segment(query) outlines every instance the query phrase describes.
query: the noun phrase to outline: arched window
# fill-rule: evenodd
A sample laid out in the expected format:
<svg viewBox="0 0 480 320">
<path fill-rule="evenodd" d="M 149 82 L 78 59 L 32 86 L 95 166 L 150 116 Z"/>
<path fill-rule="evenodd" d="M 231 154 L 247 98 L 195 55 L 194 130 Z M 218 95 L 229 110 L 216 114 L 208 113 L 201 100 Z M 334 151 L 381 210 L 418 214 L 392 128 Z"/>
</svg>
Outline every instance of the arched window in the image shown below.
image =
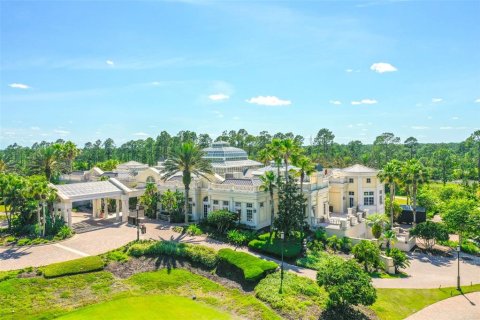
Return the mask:
<svg viewBox="0 0 480 320">
<path fill-rule="evenodd" d="M 203 198 L 203 202 L 208 202 L 208 196 L 207 196 Z"/>
<path fill-rule="evenodd" d="M 146 183 L 149 184 L 155 183 L 155 180 L 153 176 L 148 176 L 146 180 Z"/>
</svg>

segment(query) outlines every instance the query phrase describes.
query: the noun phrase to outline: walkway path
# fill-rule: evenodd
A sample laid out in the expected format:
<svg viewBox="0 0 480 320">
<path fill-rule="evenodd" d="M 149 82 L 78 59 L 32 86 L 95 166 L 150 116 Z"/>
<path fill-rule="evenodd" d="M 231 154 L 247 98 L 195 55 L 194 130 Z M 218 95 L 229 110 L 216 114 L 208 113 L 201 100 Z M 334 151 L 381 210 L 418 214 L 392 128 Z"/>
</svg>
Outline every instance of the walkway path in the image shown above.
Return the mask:
<svg viewBox="0 0 480 320">
<path fill-rule="evenodd" d="M 68 240 L 55 244 L 30 247 L 16 247 L 0 248 L 0 270 L 10 270 L 23 268 L 31 266 L 35 267 L 57 262 L 75 259 L 90 255 L 97 255 L 119 247 L 131 241 L 136 239 L 136 229 L 128 226 L 124 223 L 112 223 L 103 228 L 81 233 Z M 456 259 L 439 257 L 433 257 L 426 255 L 411 256 L 411 265 L 406 271 L 411 277 L 400 279 L 373 279 L 374 286 L 381 288 L 436 288 L 456 285 L 456 278 L 457 268 Z M 172 239 L 184 242 L 202 244 L 216 249 L 225 248 L 234 248 L 230 245 L 201 236 L 194 237 L 178 234 L 171 229 L 169 224 L 150 221 L 146 222 L 147 234 L 141 235 L 142 239 L 168 240 Z M 462 261 L 460 265 L 463 285 L 480 283 L 480 258 L 474 258 L 469 261 Z M 285 263 L 285 269 L 315 280 L 316 272 L 312 270 L 291 265 Z M 280 263 L 279 261 L 259 254 L 250 252 L 257 256 Z M 245 252 L 249 249 L 237 249 Z"/>
<path fill-rule="evenodd" d="M 445 320 L 475 320 L 480 319 L 480 292 L 476 292 L 454 297 L 437 302 L 417 312 L 406 319 L 407 320 L 422 320 L 426 319 Z"/>
</svg>

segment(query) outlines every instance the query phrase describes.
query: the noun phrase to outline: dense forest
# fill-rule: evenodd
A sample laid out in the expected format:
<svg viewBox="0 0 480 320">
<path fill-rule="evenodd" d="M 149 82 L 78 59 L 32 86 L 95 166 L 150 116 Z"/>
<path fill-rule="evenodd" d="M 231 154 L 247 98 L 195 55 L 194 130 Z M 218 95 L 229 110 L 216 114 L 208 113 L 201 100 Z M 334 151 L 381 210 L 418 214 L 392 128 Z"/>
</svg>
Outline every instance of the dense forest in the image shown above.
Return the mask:
<svg viewBox="0 0 480 320">
<path fill-rule="evenodd" d="M 377 168 L 381 168 L 392 159 L 403 161 L 413 158 L 419 159 L 429 170 L 432 179 L 446 182 L 454 180 L 466 181 L 473 180 L 480 180 L 480 129 L 474 132 L 462 142 L 454 143 L 419 143 L 415 137 L 410 137 L 403 141 L 392 133 L 384 133 L 376 137 L 372 144 L 365 144 L 357 139 L 346 144 L 337 143 L 333 132 L 324 128 L 319 131 L 312 141 L 305 141 L 304 137 L 290 132 L 271 134 L 264 130 L 257 135 L 249 134 L 245 129 L 225 131 L 215 139 L 229 142 L 233 146 L 245 149 L 251 159 L 267 162 L 262 151 L 274 138 L 283 139 L 290 138 L 304 147 L 304 153 L 321 167 L 343 167 L 356 163 L 360 163 Z M 187 141 L 192 141 L 202 147 L 208 147 L 214 140 L 207 134 L 200 134 L 190 131 L 180 131 L 174 136 L 163 130 L 156 138 L 132 140 L 118 146 L 109 138 L 104 141 L 87 142 L 82 148 L 69 141 L 58 140 L 54 142 L 44 142 L 36 143 L 29 147 L 13 144 L 0 151 L 0 171 L 8 171 L 26 175 L 38 173 L 50 162 L 56 162 L 57 173 L 75 170 L 87 170 L 98 164 L 107 170 L 112 169 L 117 163 L 132 160 L 153 165 L 158 161 L 166 159 L 173 149 Z"/>
</svg>

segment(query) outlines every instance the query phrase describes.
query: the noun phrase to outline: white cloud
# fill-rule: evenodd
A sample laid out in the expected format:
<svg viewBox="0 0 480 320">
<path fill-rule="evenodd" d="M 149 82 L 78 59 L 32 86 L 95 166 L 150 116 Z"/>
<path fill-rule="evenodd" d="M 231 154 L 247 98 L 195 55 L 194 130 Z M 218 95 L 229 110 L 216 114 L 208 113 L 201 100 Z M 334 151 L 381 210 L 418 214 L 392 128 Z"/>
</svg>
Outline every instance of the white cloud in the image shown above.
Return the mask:
<svg viewBox="0 0 480 320">
<path fill-rule="evenodd" d="M 341 101 L 337 100 L 330 100 L 329 103 L 332 104 L 337 105 L 341 105 Z"/>
<path fill-rule="evenodd" d="M 230 98 L 229 95 L 228 95 L 221 93 L 217 93 L 219 94 L 215 94 L 209 95 L 209 99 L 213 101 L 221 101 L 226 100 Z"/>
<path fill-rule="evenodd" d="M 33 126 L 31 127 L 30 128 L 30 129 L 36 131 L 40 130 L 41 129 L 37 126 Z"/>
<path fill-rule="evenodd" d="M 59 135 L 66 135 L 70 134 L 70 132 L 65 130 L 57 129 L 56 128 L 53 132 Z"/>
<path fill-rule="evenodd" d="M 132 135 L 136 136 L 141 137 L 146 137 L 151 136 L 147 133 L 143 132 L 137 132 Z"/>
<path fill-rule="evenodd" d="M 352 101 L 351 104 L 353 105 L 370 104 L 374 104 L 378 103 L 378 101 L 374 99 L 363 99 L 359 101 Z"/>
<path fill-rule="evenodd" d="M 428 117 L 426 118 L 430 120 L 434 118 L 432 116 L 428 116 Z"/>
<path fill-rule="evenodd" d="M 455 116 L 450 119 L 454 120 L 458 120 L 460 118 L 456 116 Z"/>
<path fill-rule="evenodd" d="M 222 118 L 224 117 L 223 113 L 219 112 L 221 111 L 215 110 L 211 112 L 216 115 L 217 118 Z"/>
<path fill-rule="evenodd" d="M 8 85 L 10 86 L 8 87 L 19 89 L 28 89 L 31 87 L 25 84 L 19 83 L 12 83 Z"/>
<path fill-rule="evenodd" d="M 257 96 L 246 100 L 246 102 L 253 104 L 255 104 L 267 106 L 282 106 L 291 105 L 292 102 L 289 100 L 282 100 L 275 96 Z"/>
<path fill-rule="evenodd" d="M 370 69 L 378 73 L 393 72 L 397 71 L 397 68 L 390 64 L 391 63 L 380 62 L 379 63 L 375 63 L 371 65 Z"/>
<path fill-rule="evenodd" d="M 474 101 L 476 103 L 480 103 L 480 98 L 479 98 Z"/>
<path fill-rule="evenodd" d="M 109 66 L 114 66 L 114 62 L 111 60 L 106 60 L 106 64 L 111 65 Z"/>
<path fill-rule="evenodd" d="M 350 73 L 354 71 L 353 69 L 346 69 L 345 72 Z"/>
<path fill-rule="evenodd" d="M 431 128 L 427 126 L 411 126 L 411 129 L 416 130 L 425 130 Z"/>
<path fill-rule="evenodd" d="M 235 115 L 232 119 L 236 121 L 240 120 L 240 117 L 236 116 Z"/>
<path fill-rule="evenodd" d="M 441 130 L 448 130 L 455 129 L 453 127 L 449 126 L 443 126 L 445 127 L 440 127 Z"/>
<path fill-rule="evenodd" d="M 432 98 L 432 103 L 438 103 L 443 101 L 443 99 L 441 98 Z"/>
</svg>

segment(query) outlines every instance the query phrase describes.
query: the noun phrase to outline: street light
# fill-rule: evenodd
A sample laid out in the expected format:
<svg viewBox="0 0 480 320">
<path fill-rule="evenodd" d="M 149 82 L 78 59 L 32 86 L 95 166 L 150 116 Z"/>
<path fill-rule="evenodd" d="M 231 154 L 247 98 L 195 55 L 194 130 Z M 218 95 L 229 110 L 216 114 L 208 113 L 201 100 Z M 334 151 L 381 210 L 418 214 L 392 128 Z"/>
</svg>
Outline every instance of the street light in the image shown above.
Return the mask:
<svg viewBox="0 0 480 320">
<path fill-rule="evenodd" d="M 459 261 L 460 256 L 461 248 L 459 244 L 456 249 L 457 253 L 457 290 L 461 291 L 460 282 L 460 259 Z"/>
<path fill-rule="evenodd" d="M 281 247 L 281 281 L 280 286 L 279 293 L 283 293 L 283 287 L 284 269 L 284 239 L 285 235 L 283 231 L 280 231 Z"/>
<path fill-rule="evenodd" d="M 136 208 L 136 220 L 137 236 L 137 241 L 139 241 L 140 234 L 139 223 L 139 213 L 140 207 L 137 203 Z"/>
</svg>

